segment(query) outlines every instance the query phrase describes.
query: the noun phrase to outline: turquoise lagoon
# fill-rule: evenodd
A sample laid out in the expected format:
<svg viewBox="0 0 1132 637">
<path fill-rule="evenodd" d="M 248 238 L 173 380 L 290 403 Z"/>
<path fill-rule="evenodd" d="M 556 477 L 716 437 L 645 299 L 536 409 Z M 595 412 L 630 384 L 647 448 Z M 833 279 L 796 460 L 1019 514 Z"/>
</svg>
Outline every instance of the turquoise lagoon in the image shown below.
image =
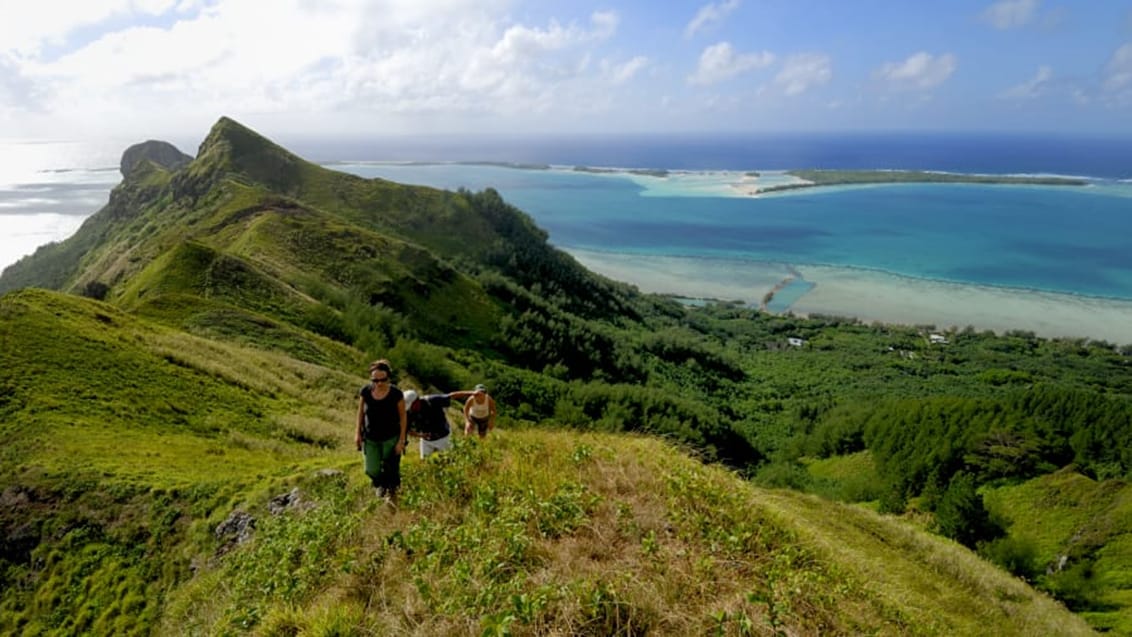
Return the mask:
<svg viewBox="0 0 1132 637">
<path fill-rule="evenodd" d="M 770 311 L 838 314 L 867 320 L 1004 330 L 1021 328 L 1045 335 L 1091 337 L 1132 344 L 1132 183 L 1115 180 L 1093 180 L 1086 187 L 940 184 L 899 184 L 805 189 L 778 194 L 753 194 L 756 186 L 790 181 L 790 176 L 774 171 L 675 171 L 662 178 L 625 172 L 594 174 L 563 167 L 528 169 L 472 164 L 407 164 L 358 162 L 334 166 L 359 175 L 444 188 L 495 189 L 549 232 L 551 242 L 594 270 L 652 291 L 694 298 L 721 298 L 759 305 L 773 289 Z"/>
</svg>

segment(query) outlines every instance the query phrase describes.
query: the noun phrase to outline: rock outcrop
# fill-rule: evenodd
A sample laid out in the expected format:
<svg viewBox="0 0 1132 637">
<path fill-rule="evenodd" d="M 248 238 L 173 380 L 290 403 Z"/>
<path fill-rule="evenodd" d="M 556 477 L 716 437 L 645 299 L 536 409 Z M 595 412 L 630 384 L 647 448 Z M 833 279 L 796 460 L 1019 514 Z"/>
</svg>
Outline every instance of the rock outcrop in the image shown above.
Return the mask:
<svg viewBox="0 0 1132 637">
<path fill-rule="evenodd" d="M 149 160 L 171 171 L 175 171 L 193 160 L 192 156 L 183 153 L 170 143 L 156 140 L 149 140 L 144 142 L 130 146 L 123 154 L 120 163 L 120 171 L 124 177 L 128 177 L 133 170 L 144 160 Z"/>
</svg>

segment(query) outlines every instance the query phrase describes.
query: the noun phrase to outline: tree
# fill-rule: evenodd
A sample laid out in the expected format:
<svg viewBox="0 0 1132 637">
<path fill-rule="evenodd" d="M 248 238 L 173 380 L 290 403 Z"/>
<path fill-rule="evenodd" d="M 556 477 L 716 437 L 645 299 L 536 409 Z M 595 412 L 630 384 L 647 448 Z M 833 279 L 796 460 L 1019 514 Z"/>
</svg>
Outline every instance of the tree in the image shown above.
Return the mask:
<svg viewBox="0 0 1132 637">
<path fill-rule="evenodd" d="M 971 548 L 975 547 L 978 542 L 993 539 L 1002 533 L 1001 529 L 991 521 L 982 499 L 977 490 L 974 476 L 966 472 L 958 472 L 952 478 L 935 511 L 936 529 L 940 534 L 953 539 Z"/>
</svg>

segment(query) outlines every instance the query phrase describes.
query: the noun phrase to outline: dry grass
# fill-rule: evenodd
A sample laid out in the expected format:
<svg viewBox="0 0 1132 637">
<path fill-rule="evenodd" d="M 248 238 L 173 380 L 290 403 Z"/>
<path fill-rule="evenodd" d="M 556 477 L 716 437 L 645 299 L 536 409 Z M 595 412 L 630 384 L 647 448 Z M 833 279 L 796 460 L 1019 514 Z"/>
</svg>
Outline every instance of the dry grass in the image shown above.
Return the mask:
<svg viewBox="0 0 1132 637">
<path fill-rule="evenodd" d="M 268 602 L 255 634 L 433 635 L 954 635 L 1089 634 L 1083 621 L 958 546 L 872 513 L 793 493 L 758 490 L 721 467 L 707 466 L 652 438 L 527 430 L 498 432 L 485 441 L 460 439 L 454 451 L 422 461 L 411 455 L 402 462 L 405 481 L 400 508 L 392 509 L 372 499 L 358 468 L 350 477 L 348 512 L 359 517 L 352 533 L 335 541 L 344 556 L 337 574 L 328 572 L 314 595 L 283 605 Z"/>
</svg>

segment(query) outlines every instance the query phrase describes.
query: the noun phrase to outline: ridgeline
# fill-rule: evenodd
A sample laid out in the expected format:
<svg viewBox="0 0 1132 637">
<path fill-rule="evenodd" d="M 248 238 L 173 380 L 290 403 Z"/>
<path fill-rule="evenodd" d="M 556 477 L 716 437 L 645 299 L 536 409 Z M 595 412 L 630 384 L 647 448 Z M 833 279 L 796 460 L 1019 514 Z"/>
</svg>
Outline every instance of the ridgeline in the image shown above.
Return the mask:
<svg viewBox="0 0 1132 637">
<path fill-rule="evenodd" d="M 1132 635 L 1132 523 L 1127 479 L 1132 465 L 1132 348 L 1097 342 L 909 326 L 864 325 L 834 317 L 799 319 L 721 303 L 693 309 L 596 275 L 547 243 L 547 234 L 493 190 L 448 192 L 347 175 L 307 162 L 227 117 L 219 120 L 192 159 L 156 141 L 131 148 L 123 159 L 123 181 L 71 239 L 46 246 L 4 271 L 0 284 L 0 634 L 468 634 L 750 634 L 1072 635 L 1098 628 Z M 448 391 L 486 382 L 502 409 L 498 430 L 485 440 L 457 438 L 454 450 L 422 461 L 410 452 L 402 462 L 405 486 L 397 509 L 375 500 L 351 441 L 357 393 L 368 360 L 393 360 L 400 387 Z"/>
</svg>

